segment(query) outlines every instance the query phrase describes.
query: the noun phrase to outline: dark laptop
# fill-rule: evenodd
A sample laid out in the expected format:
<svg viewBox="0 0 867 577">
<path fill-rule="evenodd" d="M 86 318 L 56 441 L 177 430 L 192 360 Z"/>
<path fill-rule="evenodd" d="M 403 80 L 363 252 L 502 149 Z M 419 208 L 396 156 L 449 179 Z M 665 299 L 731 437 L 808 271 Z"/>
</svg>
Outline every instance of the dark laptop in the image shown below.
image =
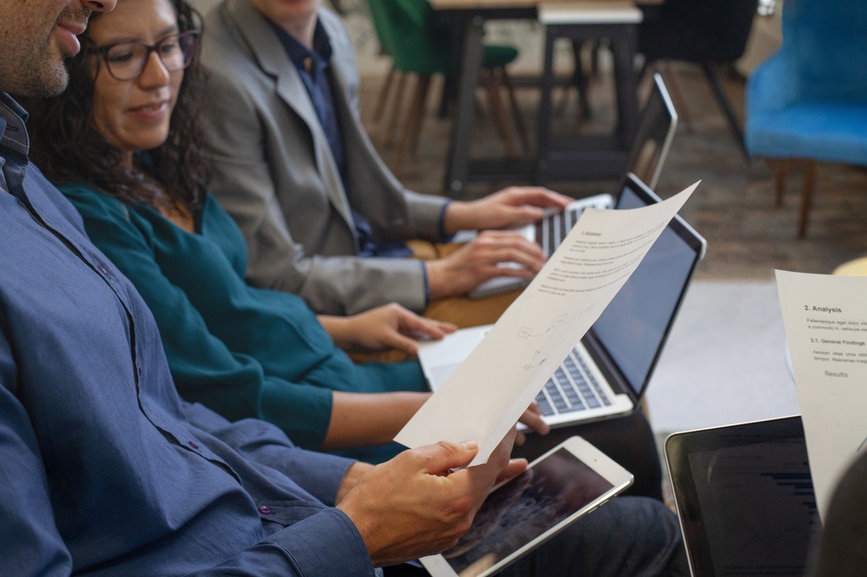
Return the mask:
<svg viewBox="0 0 867 577">
<path fill-rule="evenodd" d="M 818 536 L 820 524 L 808 461 L 805 438 L 800 416 L 787 417 L 670 434 L 665 443 L 665 456 L 693 577 L 738 577 L 749 576 L 804 577 L 813 540 Z"/>
</svg>

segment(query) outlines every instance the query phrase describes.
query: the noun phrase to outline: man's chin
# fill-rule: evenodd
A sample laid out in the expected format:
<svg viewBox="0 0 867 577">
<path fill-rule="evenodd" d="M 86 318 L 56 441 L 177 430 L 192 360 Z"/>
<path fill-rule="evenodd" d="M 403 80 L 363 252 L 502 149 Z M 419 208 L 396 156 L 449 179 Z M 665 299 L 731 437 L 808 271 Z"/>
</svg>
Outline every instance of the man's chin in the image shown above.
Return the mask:
<svg viewBox="0 0 867 577">
<path fill-rule="evenodd" d="M 69 76 L 65 67 L 61 64 L 60 66 L 47 70 L 30 78 L 28 82 L 15 93 L 20 96 L 39 97 L 50 97 L 57 96 L 64 92 L 69 82 Z"/>
</svg>

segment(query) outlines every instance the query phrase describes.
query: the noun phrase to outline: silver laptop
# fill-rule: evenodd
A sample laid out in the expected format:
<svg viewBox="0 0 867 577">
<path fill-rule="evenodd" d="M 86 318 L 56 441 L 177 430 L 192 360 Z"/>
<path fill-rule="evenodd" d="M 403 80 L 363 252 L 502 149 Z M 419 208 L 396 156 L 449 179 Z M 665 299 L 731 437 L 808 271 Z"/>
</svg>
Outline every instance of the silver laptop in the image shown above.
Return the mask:
<svg viewBox="0 0 867 577">
<path fill-rule="evenodd" d="M 553 427 L 623 415 L 635 410 L 649 382 L 697 263 L 704 256 L 706 241 L 681 218 L 675 216 L 637 269 L 582 340 L 542 389 L 536 399 L 548 423 Z M 441 340 L 423 343 L 419 350 L 419 361 L 432 389 L 438 388 L 490 329 L 490 325 L 457 331 Z M 630 172 L 625 179 L 614 208 L 625 209 L 642 207 L 659 201 L 659 197 Z"/>
<path fill-rule="evenodd" d="M 523 226 L 513 229 L 521 234 L 527 239 L 538 243 L 546 256 L 550 257 L 580 217 L 584 210 L 590 207 L 602 209 L 609 209 L 613 207 L 614 201 L 612 196 L 607 193 L 579 199 L 569 204 L 564 211 L 551 211 L 537 223 Z M 526 286 L 531 279 L 507 276 L 498 276 L 490 279 L 480 284 L 469 292 L 468 296 L 475 299 L 482 298 Z M 500 263 L 502 267 L 521 266 L 513 263 Z M 470 240 L 469 238 L 460 238 L 455 241 L 460 242 Z"/>
<path fill-rule="evenodd" d="M 629 171 L 635 174 L 651 188 L 655 190 L 676 131 L 678 116 L 669 93 L 660 74 L 654 73 L 652 87 L 643 107 L 631 148 L 627 166 Z"/>
<path fill-rule="evenodd" d="M 657 72 L 653 76 L 653 87 L 642 109 L 626 169 L 635 174 L 651 188 L 655 189 L 676 130 L 678 116 L 661 75 Z M 605 209 L 612 208 L 614 201 L 610 194 L 601 194 L 573 201 L 564 212 L 552 212 L 534 225 L 528 225 L 516 229 L 528 239 L 539 243 L 546 255 L 551 256 L 585 209 L 589 207 Z M 529 279 L 503 276 L 493 278 L 479 285 L 468 293 L 471 298 L 482 298 L 523 287 L 529 283 Z M 509 263 L 505 263 L 501 266 L 519 266 Z M 469 237 L 457 240 L 467 241 Z"/>
<path fill-rule="evenodd" d="M 801 577 L 806 574 L 813 540 L 821 529 L 807 455 L 806 442 L 800 416 L 793 416 L 675 433 L 666 438 L 665 451 L 673 493 L 693 577 L 719 577 L 756 575 L 782 577 Z"/>
</svg>

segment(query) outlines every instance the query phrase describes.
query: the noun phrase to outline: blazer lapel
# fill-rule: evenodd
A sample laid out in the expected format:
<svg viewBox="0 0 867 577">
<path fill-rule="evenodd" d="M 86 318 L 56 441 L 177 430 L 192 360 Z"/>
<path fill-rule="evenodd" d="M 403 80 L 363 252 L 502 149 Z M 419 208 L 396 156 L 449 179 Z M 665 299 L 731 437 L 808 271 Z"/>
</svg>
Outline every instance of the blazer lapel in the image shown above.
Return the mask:
<svg viewBox="0 0 867 577">
<path fill-rule="evenodd" d="M 228 0 L 226 7 L 232 13 L 263 72 L 274 78 L 276 94 L 305 122 L 311 136 L 318 171 L 325 182 L 330 201 L 349 227 L 354 231 L 354 222 L 349 204 L 343 189 L 343 184 L 325 135 L 302 80 L 271 26 L 262 14 L 247 0 Z"/>
</svg>

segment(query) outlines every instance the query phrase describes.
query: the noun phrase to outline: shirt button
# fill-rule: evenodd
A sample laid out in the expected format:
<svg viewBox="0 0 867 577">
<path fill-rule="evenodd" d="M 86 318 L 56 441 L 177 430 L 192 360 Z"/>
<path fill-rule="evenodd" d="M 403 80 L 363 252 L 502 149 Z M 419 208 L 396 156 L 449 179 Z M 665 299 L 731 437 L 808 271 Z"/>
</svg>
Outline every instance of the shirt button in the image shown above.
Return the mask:
<svg viewBox="0 0 867 577">
<path fill-rule="evenodd" d="M 258 511 L 263 515 L 268 515 L 272 514 L 272 510 L 267 506 L 263 505 L 258 508 Z"/>
<path fill-rule="evenodd" d="M 196 443 L 192 441 L 188 441 L 188 446 L 189 446 L 195 450 L 198 450 L 199 448 L 199 447 Z"/>
</svg>

